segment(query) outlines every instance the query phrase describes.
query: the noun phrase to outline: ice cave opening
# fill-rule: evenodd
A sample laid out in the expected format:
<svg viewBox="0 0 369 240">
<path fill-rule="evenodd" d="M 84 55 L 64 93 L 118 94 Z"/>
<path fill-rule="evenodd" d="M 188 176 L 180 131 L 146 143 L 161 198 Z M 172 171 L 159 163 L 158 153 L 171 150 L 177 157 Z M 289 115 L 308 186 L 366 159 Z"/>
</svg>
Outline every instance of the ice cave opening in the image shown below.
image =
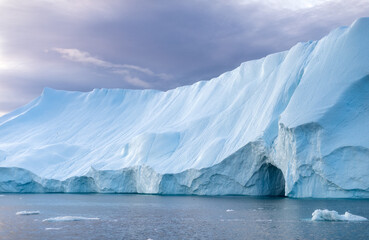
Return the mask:
<svg viewBox="0 0 369 240">
<path fill-rule="evenodd" d="M 260 195 L 269 196 L 285 196 L 285 179 L 283 174 L 281 170 L 275 166 L 269 163 L 265 163 L 260 167 L 259 172 L 259 176 L 256 184 L 259 184 Z"/>
</svg>

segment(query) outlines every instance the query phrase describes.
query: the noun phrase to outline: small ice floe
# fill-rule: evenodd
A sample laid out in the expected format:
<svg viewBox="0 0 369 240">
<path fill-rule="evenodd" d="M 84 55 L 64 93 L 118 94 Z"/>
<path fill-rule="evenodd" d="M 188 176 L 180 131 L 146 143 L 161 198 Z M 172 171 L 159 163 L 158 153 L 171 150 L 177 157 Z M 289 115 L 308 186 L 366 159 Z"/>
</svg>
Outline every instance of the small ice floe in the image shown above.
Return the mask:
<svg viewBox="0 0 369 240">
<path fill-rule="evenodd" d="M 62 222 L 73 221 L 77 221 L 94 220 L 101 220 L 98 218 L 92 218 L 77 216 L 60 216 L 62 217 L 48 218 L 43 220 L 43 222 Z"/>
<path fill-rule="evenodd" d="M 331 211 L 326 209 L 322 210 L 320 209 L 316 209 L 312 214 L 312 221 L 367 221 L 368 219 L 364 217 L 356 215 L 354 215 L 348 212 L 344 212 L 346 213 L 342 215 L 338 214 L 338 212 L 333 210 Z"/>
<path fill-rule="evenodd" d="M 45 228 L 46 231 L 59 230 L 63 229 L 61 228 Z"/>
<path fill-rule="evenodd" d="M 227 209 L 226 212 L 234 212 L 234 210 L 232 209 Z"/>
<path fill-rule="evenodd" d="M 20 211 L 15 213 L 17 214 L 15 215 L 36 215 L 40 214 L 40 211 Z"/>
<path fill-rule="evenodd" d="M 257 219 L 256 222 L 272 222 L 272 219 Z"/>
</svg>

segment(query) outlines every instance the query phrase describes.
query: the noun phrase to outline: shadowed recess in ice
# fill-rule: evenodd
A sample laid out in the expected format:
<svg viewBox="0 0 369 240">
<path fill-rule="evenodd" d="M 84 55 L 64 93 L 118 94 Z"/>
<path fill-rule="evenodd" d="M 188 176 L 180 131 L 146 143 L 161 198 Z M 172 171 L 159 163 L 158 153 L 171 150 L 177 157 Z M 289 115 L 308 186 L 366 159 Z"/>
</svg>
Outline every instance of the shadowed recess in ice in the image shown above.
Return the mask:
<svg viewBox="0 0 369 240">
<path fill-rule="evenodd" d="M 319 41 L 300 43 L 287 51 L 270 55 L 262 59 L 246 62 L 239 67 L 216 78 L 164 92 L 153 90 L 96 89 L 91 92 L 73 92 L 45 89 L 40 97 L 23 107 L 0 118 L 0 192 L 93 192 L 222 195 L 231 194 L 256 195 L 284 195 L 292 197 L 369 197 L 369 127 L 369 18 L 363 18 L 356 21 L 349 27 L 338 28 Z"/>
</svg>

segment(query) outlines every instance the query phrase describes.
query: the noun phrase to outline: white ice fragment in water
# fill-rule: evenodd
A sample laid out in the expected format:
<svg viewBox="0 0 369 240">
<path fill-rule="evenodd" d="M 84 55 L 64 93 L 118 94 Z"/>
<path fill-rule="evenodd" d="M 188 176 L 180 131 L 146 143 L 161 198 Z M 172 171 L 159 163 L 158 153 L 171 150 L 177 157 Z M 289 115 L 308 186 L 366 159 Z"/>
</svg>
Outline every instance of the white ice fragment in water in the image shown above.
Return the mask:
<svg viewBox="0 0 369 240">
<path fill-rule="evenodd" d="M 15 214 L 17 215 L 36 215 L 40 214 L 40 211 L 20 211 Z"/>
<path fill-rule="evenodd" d="M 332 211 L 326 209 L 322 210 L 320 209 L 316 209 L 312 214 L 312 221 L 367 221 L 368 219 L 364 217 L 356 215 L 354 215 L 348 212 L 344 212 L 346 213 L 342 215 L 339 215 L 337 211 L 332 210 Z"/>
<path fill-rule="evenodd" d="M 233 212 L 235 210 L 231 209 L 227 209 L 226 212 Z"/>
<path fill-rule="evenodd" d="M 45 228 L 46 231 L 53 230 L 61 230 L 63 228 Z"/>
<path fill-rule="evenodd" d="M 77 216 L 60 216 L 62 217 L 48 218 L 43 220 L 43 222 L 59 222 L 72 221 L 76 221 L 93 220 L 101 220 L 98 218 L 92 218 Z"/>
</svg>

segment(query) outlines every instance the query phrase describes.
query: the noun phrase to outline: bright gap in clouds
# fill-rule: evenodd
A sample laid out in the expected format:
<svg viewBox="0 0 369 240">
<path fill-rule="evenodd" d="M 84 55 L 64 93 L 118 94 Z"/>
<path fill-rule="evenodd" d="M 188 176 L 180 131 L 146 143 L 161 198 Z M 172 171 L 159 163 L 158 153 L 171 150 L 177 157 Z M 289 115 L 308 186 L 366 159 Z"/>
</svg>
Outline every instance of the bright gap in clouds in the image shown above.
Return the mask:
<svg viewBox="0 0 369 240">
<path fill-rule="evenodd" d="M 3 43 L 3 41 L 0 37 L 0 70 L 7 70 L 12 67 L 10 66 L 8 60 L 7 62 L 4 56 Z M 0 113 L 1 115 L 1 111 Z"/>
<path fill-rule="evenodd" d="M 5 72 L 18 71 L 24 69 L 24 60 L 16 59 L 13 58 L 5 53 L 5 48 L 6 42 L 2 39 L 0 37 L 0 70 L 1 72 Z M 0 115 L 1 117 L 1 113 Z"/>
<path fill-rule="evenodd" d="M 276 8 L 277 9 L 281 8 L 285 9 L 296 10 L 310 8 L 333 1 L 334 0 L 239 0 L 241 4 L 257 3 L 261 3 L 270 7 Z"/>
</svg>

